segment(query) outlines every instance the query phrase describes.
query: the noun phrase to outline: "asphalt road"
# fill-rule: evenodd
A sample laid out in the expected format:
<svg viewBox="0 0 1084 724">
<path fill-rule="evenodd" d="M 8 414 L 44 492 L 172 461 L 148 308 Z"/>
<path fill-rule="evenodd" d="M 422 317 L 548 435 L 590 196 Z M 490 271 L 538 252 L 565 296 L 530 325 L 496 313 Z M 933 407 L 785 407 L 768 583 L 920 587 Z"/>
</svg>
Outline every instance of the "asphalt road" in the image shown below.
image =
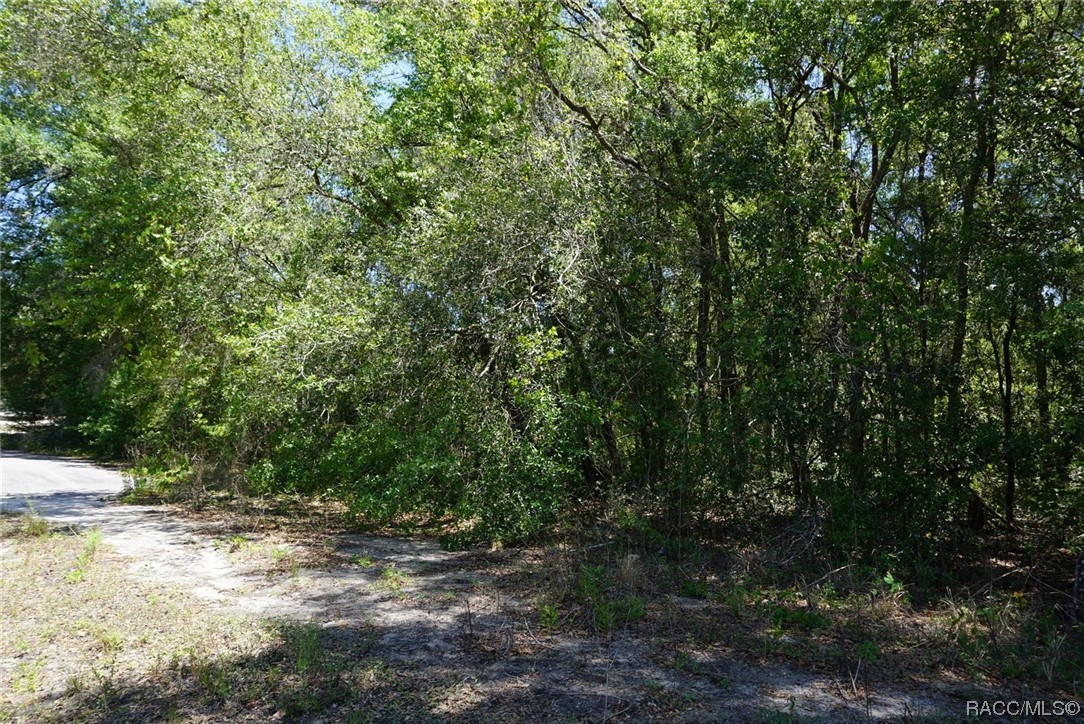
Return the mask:
<svg viewBox="0 0 1084 724">
<path fill-rule="evenodd" d="M 20 451 L 0 450 L 0 508 L 8 510 L 24 510 L 29 504 L 40 515 L 66 517 L 79 514 L 88 508 L 102 507 L 106 499 L 121 492 L 124 487 L 124 477 L 118 472 L 81 460 L 26 453 Z"/>
</svg>

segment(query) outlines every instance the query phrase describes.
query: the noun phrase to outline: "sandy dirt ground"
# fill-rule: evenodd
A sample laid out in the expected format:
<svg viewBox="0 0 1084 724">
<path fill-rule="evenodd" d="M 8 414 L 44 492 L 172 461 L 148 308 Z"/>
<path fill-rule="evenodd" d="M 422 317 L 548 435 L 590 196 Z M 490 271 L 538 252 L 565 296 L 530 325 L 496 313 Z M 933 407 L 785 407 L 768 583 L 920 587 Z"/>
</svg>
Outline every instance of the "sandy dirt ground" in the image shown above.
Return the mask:
<svg viewBox="0 0 1084 724">
<path fill-rule="evenodd" d="M 757 662 L 721 646 L 703 651 L 681 668 L 653 641 L 628 625 L 607 636 L 538 632 L 534 602 L 519 600 L 501 580 L 501 557 L 515 557 L 515 552 L 448 552 L 431 540 L 360 535 L 332 535 L 314 547 L 263 542 L 257 533 L 246 535 L 203 518 L 196 520 L 169 506 L 123 505 L 113 500 L 126 484 L 121 473 L 81 461 L 4 451 L 0 471 L 0 507 L 17 511 L 30 507 L 56 524 L 100 528 L 103 542 L 126 559 L 131 577 L 145 583 L 181 586 L 217 610 L 254 617 L 281 618 L 314 623 L 330 633 L 348 636 L 363 629 L 375 638 L 375 650 L 390 663 L 442 677 L 460 676 L 466 698 L 539 712 L 554 720 L 766 720 L 778 716 L 814 717 L 832 721 L 963 716 L 965 703 L 958 692 L 919 687 L 908 682 L 878 681 L 858 685 L 843 674 L 808 673 L 789 666 Z M 693 703 L 667 713 L 649 706 L 661 693 Z M 702 602 L 674 598 L 676 609 L 697 607 Z M 267 575 L 267 562 L 274 561 L 282 575 Z"/>
</svg>

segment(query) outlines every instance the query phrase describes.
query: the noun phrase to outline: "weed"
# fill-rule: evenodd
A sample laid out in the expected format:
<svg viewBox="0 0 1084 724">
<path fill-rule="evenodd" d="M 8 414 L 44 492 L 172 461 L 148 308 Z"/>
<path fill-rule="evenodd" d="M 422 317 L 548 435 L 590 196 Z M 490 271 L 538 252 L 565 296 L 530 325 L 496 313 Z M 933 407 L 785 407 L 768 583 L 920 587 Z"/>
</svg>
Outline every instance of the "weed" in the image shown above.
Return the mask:
<svg viewBox="0 0 1084 724">
<path fill-rule="evenodd" d="M 775 711 L 767 713 L 764 720 L 768 724 L 790 724 L 802 721 L 802 719 L 797 712 L 795 699 L 791 697 L 786 711 Z"/>
<path fill-rule="evenodd" d="M 409 579 L 403 572 L 393 566 L 388 566 L 382 570 L 378 581 L 371 585 L 376 590 L 383 590 L 391 593 L 401 600 L 405 599 L 406 596 L 402 589 L 404 585 L 408 583 Z"/>
<path fill-rule="evenodd" d="M 1062 650 L 1067 640 L 1066 635 L 1054 634 L 1049 637 L 1047 641 L 1047 655 L 1041 662 L 1041 668 L 1047 679 L 1048 683 L 1053 682 L 1055 675 L 1058 670 L 1058 666 L 1062 656 Z"/>
<path fill-rule="evenodd" d="M 821 614 L 807 607 L 793 608 L 780 604 L 776 604 L 771 607 L 771 616 L 773 624 L 780 629 L 795 629 L 803 631 L 808 631 L 826 627 L 829 621 Z"/>
<path fill-rule="evenodd" d="M 123 642 L 123 636 L 116 630 L 102 626 L 95 629 L 95 638 L 105 653 L 113 653 L 117 652 L 122 648 Z"/>
<path fill-rule="evenodd" d="M 387 584 L 389 588 L 396 590 L 400 589 L 405 578 L 404 574 L 397 569 L 391 567 L 387 567 L 381 573 L 381 579 Z"/>
<path fill-rule="evenodd" d="M 3 527 L 3 537 L 39 538 L 49 534 L 49 522 L 37 514 L 30 500 L 25 500 L 26 510 L 21 513 L 17 513 L 3 509 L 4 518 L 8 520 Z"/>
<path fill-rule="evenodd" d="M 433 603 L 446 603 L 455 600 L 456 596 L 455 592 L 451 591 L 440 591 L 423 595 L 419 597 L 420 600 Z"/>
<path fill-rule="evenodd" d="M 23 534 L 29 537 L 40 537 L 49 534 L 49 525 L 47 520 L 35 514 L 31 510 L 24 516 L 22 528 L 23 528 Z"/>
<path fill-rule="evenodd" d="M 66 691 L 69 696 L 81 694 L 85 689 L 85 683 L 82 677 L 78 675 L 72 675 L 67 678 L 66 687 Z"/>
<path fill-rule="evenodd" d="M 691 657 L 688 653 L 678 650 L 675 655 L 674 665 L 675 671 L 686 672 L 696 675 L 704 675 L 705 671 L 704 666 Z"/>
<path fill-rule="evenodd" d="M 193 671 L 200 686 L 216 699 L 225 701 L 231 690 L 231 686 L 226 669 L 222 666 L 209 662 L 200 662 L 193 666 Z"/>
<path fill-rule="evenodd" d="M 94 555 L 98 548 L 101 542 L 101 530 L 98 528 L 93 528 L 85 535 L 84 554 L 88 559 Z"/>
<path fill-rule="evenodd" d="M 881 580 L 885 585 L 888 595 L 893 598 L 907 599 L 903 584 L 894 577 L 891 571 L 887 571 Z"/>
<path fill-rule="evenodd" d="M 737 616 L 749 606 L 750 592 L 746 589 L 744 585 L 740 584 L 727 591 L 723 597 L 723 602 L 730 610 L 733 615 Z"/>
<path fill-rule="evenodd" d="M 869 664 L 876 664 L 880 655 L 880 650 L 876 642 L 868 640 L 862 642 L 858 645 L 857 652 L 859 658 Z"/>
<path fill-rule="evenodd" d="M 304 625 L 287 628 L 285 632 L 285 640 L 294 660 L 294 664 L 298 672 L 302 674 L 322 668 L 324 663 L 324 650 L 321 638 L 321 630 L 316 624 L 308 623 Z"/>
<path fill-rule="evenodd" d="M 638 621 L 644 618 L 646 610 L 644 600 L 637 596 L 627 598 L 622 601 L 624 617 L 627 622 L 633 622 Z"/>
<path fill-rule="evenodd" d="M 678 591 L 678 595 L 682 597 L 698 599 L 706 599 L 709 595 L 709 588 L 706 582 L 698 579 L 690 578 L 686 578 L 680 585 Z"/>
<path fill-rule="evenodd" d="M 617 627 L 627 625 L 643 618 L 645 614 L 645 605 L 643 599 L 637 596 L 625 598 L 603 600 L 594 604 L 593 608 L 595 616 L 595 622 L 598 629 L 603 632 L 610 633 Z"/>
<path fill-rule="evenodd" d="M 277 546 L 271 550 L 271 556 L 276 565 L 280 569 L 284 569 L 289 574 L 291 578 L 295 579 L 299 576 L 301 565 L 299 560 L 295 554 L 289 549 L 283 546 Z"/>
<path fill-rule="evenodd" d="M 97 683 L 97 697 L 100 705 L 106 708 L 117 695 L 118 691 L 116 684 L 116 654 L 108 657 L 103 666 L 99 667 L 95 661 L 90 663 L 91 672 Z"/>
<path fill-rule="evenodd" d="M 632 590 L 641 590 L 645 585 L 645 571 L 638 555 L 628 554 L 619 559 L 615 572 L 617 581 L 622 587 Z"/>
<path fill-rule="evenodd" d="M 612 602 L 600 602 L 595 605 L 594 610 L 596 618 L 596 625 L 601 631 L 610 632 L 613 630 L 615 621 L 617 617 L 617 612 L 615 607 Z"/>
<path fill-rule="evenodd" d="M 228 553 L 246 552 L 258 547 L 261 544 L 250 540 L 242 535 L 236 534 L 224 539 L 215 538 L 212 542 L 213 547 L 217 549 L 226 549 Z"/>
<path fill-rule="evenodd" d="M 606 583 L 606 568 L 602 565 L 582 565 L 577 583 L 577 592 L 581 600 L 588 602 L 602 600 L 602 593 Z"/>
<path fill-rule="evenodd" d="M 373 564 L 373 560 L 370 556 L 352 555 L 349 562 L 353 565 L 365 568 L 370 568 Z"/>
<path fill-rule="evenodd" d="M 15 665 L 12 686 L 16 692 L 21 691 L 29 693 L 33 693 L 37 690 L 39 676 L 43 663 L 42 659 L 37 659 L 27 662 L 22 662 Z"/>
<path fill-rule="evenodd" d="M 66 573 L 66 580 L 70 583 L 79 583 L 85 579 L 88 565 L 95 555 L 101 542 L 101 531 L 97 528 L 93 528 L 84 535 L 84 547 L 77 557 L 75 567 Z"/>
<path fill-rule="evenodd" d="M 556 629 L 558 625 L 560 616 L 558 606 L 555 604 L 539 603 L 538 610 L 539 625 L 543 631 L 551 632 Z"/>
</svg>

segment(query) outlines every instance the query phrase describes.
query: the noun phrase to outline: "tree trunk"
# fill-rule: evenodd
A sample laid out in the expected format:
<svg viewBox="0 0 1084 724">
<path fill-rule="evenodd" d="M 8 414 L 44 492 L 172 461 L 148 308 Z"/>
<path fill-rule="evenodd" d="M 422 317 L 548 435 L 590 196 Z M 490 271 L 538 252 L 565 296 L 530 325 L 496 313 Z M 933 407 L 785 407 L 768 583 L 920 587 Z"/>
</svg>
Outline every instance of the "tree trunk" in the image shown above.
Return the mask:
<svg viewBox="0 0 1084 724">
<path fill-rule="evenodd" d="M 715 254 L 715 226 L 707 215 L 699 215 L 697 219 L 698 249 L 698 288 L 697 325 L 695 345 L 695 367 L 697 390 L 697 404 L 700 436 L 702 440 L 706 439 L 708 431 L 707 394 L 709 373 L 708 360 L 708 345 L 711 326 L 711 295 L 714 284 Z"/>
<path fill-rule="evenodd" d="M 979 129 L 973 166 L 963 192 L 963 204 L 959 246 L 955 275 L 956 295 L 949 366 L 949 384 L 946 416 L 945 439 L 949 447 L 948 460 L 948 478 L 950 486 L 957 490 L 966 486 L 961 476 L 963 467 L 961 438 L 963 432 L 962 417 L 963 413 L 962 398 L 964 375 L 962 363 L 966 337 L 970 290 L 969 285 L 971 249 L 978 234 L 977 222 L 975 218 L 977 195 L 987 160 L 987 130 L 984 123 Z"/>
<path fill-rule="evenodd" d="M 1035 356 L 1036 402 L 1039 436 L 1039 472 L 1044 492 L 1049 492 L 1054 482 L 1054 478 L 1050 465 L 1051 429 L 1050 398 L 1048 379 L 1047 344 L 1044 338 L 1045 322 L 1045 302 L 1041 288 L 1035 296 L 1033 337 L 1035 346 Z"/>
<path fill-rule="evenodd" d="M 1013 367 L 1011 342 L 1016 329 L 1018 313 L 1018 302 L 1016 288 L 1012 289 L 1007 328 L 1002 340 L 1002 352 L 1004 371 L 1003 418 L 1004 454 L 1006 469 L 1006 484 L 1004 506 L 1005 517 L 1010 524 L 1014 522 L 1016 486 L 1016 469 L 1017 465 L 1015 448 L 1014 433 Z"/>
</svg>

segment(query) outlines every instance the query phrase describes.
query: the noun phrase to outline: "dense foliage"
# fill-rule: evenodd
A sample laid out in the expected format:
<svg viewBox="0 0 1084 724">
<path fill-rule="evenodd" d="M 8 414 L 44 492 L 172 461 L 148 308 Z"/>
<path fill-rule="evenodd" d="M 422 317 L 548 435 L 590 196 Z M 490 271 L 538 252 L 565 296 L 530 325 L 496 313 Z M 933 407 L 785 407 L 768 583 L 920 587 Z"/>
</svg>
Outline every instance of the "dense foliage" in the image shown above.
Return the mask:
<svg viewBox="0 0 1084 724">
<path fill-rule="evenodd" d="M 1072 539 L 1084 513 L 1084 4 L 1057 0 L 1004 3 L 657 0 L 277 2 L 150 0 L 7 0 L 0 9 L 0 159 L 3 165 L 3 403 L 11 409 L 63 418 L 91 448 L 213 484 L 337 496 L 368 517 L 452 516 L 469 537 L 524 539 L 561 521 L 612 509 L 692 530 L 742 528 L 773 514 L 817 514 L 836 550 L 934 563 L 961 531 L 1026 523 Z"/>
</svg>

